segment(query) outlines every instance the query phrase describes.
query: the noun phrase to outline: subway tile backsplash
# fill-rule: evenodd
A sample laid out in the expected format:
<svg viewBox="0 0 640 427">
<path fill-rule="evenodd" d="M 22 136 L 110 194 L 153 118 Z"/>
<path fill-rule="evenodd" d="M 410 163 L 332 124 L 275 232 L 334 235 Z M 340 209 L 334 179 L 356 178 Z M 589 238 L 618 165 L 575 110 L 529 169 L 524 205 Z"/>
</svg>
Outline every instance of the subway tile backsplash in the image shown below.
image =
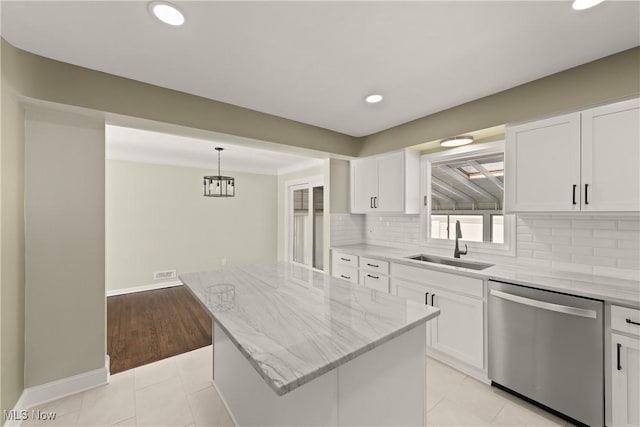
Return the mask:
<svg viewBox="0 0 640 427">
<path fill-rule="evenodd" d="M 594 215 L 522 214 L 517 216 L 516 237 L 516 257 L 493 257 L 488 254 L 477 258 L 485 261 L 504 262 L 530 267 L 538 267 L 569 272 L 602 275 L 638 280 L 640 276 L 640 216 L 614 215 L 598 216 Z M 365 215 L 333 214 L 331 218 L 331 245 L 363 243 L 397 247 L 405 247 L 412 250 L 420 250 L 420 215 Z"/>
</svg>

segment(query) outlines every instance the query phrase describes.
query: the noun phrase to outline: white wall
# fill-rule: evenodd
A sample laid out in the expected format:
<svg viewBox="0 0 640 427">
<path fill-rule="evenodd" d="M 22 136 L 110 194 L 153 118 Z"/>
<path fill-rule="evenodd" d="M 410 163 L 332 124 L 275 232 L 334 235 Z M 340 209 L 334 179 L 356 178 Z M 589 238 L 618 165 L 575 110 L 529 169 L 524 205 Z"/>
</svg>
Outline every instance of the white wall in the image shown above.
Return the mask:
<svg viewBox="0 0 640 427">
<path fill-rule="evenodd" d="M 104 243 L 105 226 L 104 187 L 104 123 L 101 119 L 50 110 L 29 109 L 26 116 L 25 129 L 25 241 L 26 250 L 25 386 L 30 387 L 104 367 L 106 349 L 104 268 L 105 264 Z"/>
<path fill-rule="evenodd" d="M 276 260 L 277 256 L 277 231 L 276 176 L 221 171 L 236 178 L 236 198 L 212 198 L 203 196 L 202 180 L 210 171 L 193 168 L 107 160 L 106 166 L 106 291 L 142 286 L 162 282 L 153 280 L 154 271 L 177 269 L 177 274 L 219 268 L 224 257 L 228 266 Z"/>
</svg>

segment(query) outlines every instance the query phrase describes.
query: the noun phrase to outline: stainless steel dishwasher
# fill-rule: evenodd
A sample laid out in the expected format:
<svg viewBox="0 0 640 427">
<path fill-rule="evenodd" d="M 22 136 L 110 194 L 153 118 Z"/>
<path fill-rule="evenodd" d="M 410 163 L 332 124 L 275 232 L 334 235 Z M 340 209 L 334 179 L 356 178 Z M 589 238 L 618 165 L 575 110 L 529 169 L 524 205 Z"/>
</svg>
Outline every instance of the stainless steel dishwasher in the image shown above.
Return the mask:
<svg viewBox="0 0 640 427">
<path fill-rule="evenodd" d="M 490 280 L 488 300 L 488 374 L 493 384 L 507 389 L 588 426 L 604 426 L 604 341 L 603 302 L 601 301 Z"/>
</svg>

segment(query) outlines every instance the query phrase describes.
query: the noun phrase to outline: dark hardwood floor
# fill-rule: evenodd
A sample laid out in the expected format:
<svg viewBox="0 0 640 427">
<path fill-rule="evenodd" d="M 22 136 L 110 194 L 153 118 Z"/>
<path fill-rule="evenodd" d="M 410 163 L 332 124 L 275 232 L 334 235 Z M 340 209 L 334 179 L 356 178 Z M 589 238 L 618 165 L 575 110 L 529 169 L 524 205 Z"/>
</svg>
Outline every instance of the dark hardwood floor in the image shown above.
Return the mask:
<svg viewBox="0 0 640 427">
<path fill-rule="evenodd" d="M 113 374 L 212 344 L 212 320 L 184 285 L 162 289 L 115 296 L 107 297 L 107 352 L 110 356 L 110 370 Z"/>
</svg>

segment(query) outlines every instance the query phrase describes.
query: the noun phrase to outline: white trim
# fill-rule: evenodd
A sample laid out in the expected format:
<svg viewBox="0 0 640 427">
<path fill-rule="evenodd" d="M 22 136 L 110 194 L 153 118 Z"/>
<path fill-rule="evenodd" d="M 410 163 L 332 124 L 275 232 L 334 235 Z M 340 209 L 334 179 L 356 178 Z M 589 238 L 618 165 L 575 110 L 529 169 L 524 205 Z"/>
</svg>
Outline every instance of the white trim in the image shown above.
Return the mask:
<svg viewBox="0 0 640 427">
<path fill-rule="evenodd" d="M 289 174 L 290 173 L 319 166 L 324 163 L 324 159 L 314 159 L 300 163 L 297 163 L 292 165 L 284 166 L 277 169 L 277 175 Z"/>
<path fill-rule="evenodd" d="M 110 363 L 109 356 L 105 356 L 105 366 L 94 370 L 64 378 L 40 385 L 25 389 L 12 410 L 18 415 L 22 411 L 26 411 L 34 407 L 91 389 L 108 384 L 110 375 L 109 368 Z M 19 427 L 23 420 L 9 420 L 4 423 L 4 427 Z"/>
<path fill-rule="evenodd" d="M 106 295 L 107 297 L 132 293 L 159 289 L 173 287 L 183 285 L 183 283 L 179 280 L 176 281 L 157 283 L 139 286 L 126 288 L 116 289 L 107 291 Z"/>
</svg>

